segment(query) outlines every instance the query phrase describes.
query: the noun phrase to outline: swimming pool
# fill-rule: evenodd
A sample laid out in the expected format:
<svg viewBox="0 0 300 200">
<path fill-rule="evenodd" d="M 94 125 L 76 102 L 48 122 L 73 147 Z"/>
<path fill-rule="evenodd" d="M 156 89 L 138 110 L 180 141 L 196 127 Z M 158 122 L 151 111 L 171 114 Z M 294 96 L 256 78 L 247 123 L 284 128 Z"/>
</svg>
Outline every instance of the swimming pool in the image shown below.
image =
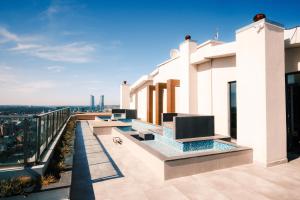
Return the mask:
<svg viewBox="0 0 300 200">
<path fill-rule="evenodd" d="M 151 148 L 159 152 L 168 157 L 186 155 L 195 153 L 206 152 L 214 151 L 217 152 L 228 151 L 236 148 L 235 146 L 225 143 L 218 141 L 213 140 L 203 141 L 196 141 L 192 143 L 190 142 L 185 144 L 184 149 L 177 148 L 169 144 L 164 143 L 157 140 L 149 140 L 145 141 L 140 141 L 145 144 Z"/>
<path fill-rule="evenodd" d="M 111 119 L 111 116 L 99 116 L 97 117 L 103 120 L 106 120 Z"/>
<path fill-rule="evenodd" d="M 132 127 L 137 130 L 148 131 L 151 133 L 155 136 L 154 141 L 150 141 L 149 144 L 150 144 L 152 148 L 159 148 L 160 145 L 166 145 L 175 150 L 176 151 L 182 152 L 201 151 L 223 151 L 230 150 L 235 148 L 235 146 L 230 144 L 231 143 L 225 143 L 214 140 L 202 140 L 186 142 L 181 142 L 174 139 L 174 132 L 171 128 L 163 127 L 163 134 L 158 134 L 154 132 L 149 131 L 149 130 L 158 128 L 156 126 L 152 124 L 142 122 L 137 120 L 133 120 L 132 123 Z M 161 150 L 159 149 L 155 149 L 159 151 Z"/>
<path fill-rule="evenodd" d="M 121 121 L 127 123 L 131 123 L 132 121 L 132 119 L 118 119 L 118 121 Z"/>
<path fill-rule="evenodd" d="M 217 139 L 191 141 L 181 140 L 176 140 L 171 130 L 163 129 L 162 133 L 153 131 L 154 128 L 158 128 L 160 127 L 150 124 L 135 120 L 132 121 L 132 126 L 120 127 L 112 129 L 114 134 L 121 138 L 138 157 L 148 163 L 148 166 L 151 168 L 164 180 L 210 171 L 239 165 L 252 163 L 252 157 L 253 153 L 251 148 L 241 146 L 228 142 Z M 129 132 L 133 129 L 147 133 L 147 131 L 155 136 L 154 140 L 142 140 L 139 136 L 138 132 Z"/>
<path fill-rule="evenodd" d="M 124 132 L 135 131 L 137 131 L 130 126 L 124 126 L 122 127 L 117 127 L 118 129 Z"/>
</svg>

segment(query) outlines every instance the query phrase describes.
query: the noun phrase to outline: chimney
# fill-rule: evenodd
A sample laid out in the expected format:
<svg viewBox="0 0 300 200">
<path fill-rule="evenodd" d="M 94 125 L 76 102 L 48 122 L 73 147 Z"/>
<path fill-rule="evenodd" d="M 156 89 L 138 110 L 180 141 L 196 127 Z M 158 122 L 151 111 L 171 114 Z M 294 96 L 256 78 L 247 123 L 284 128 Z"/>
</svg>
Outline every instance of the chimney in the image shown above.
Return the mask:
<svg viewBox="0 0 300 200">
<path fill-rule="evenodd" d="M 265 19 L 266 17 L 266 15 L 262 13 L 260 13 L 256 14 L 253 18 L 253 21 L 256 22 L 262 19 Z"/>
<path fill-rule="evenodd" d="M 186 35 L 185 38 L 185 40 L 190 40 L 191 38 L 191 36 L 190 35 Z"/>
</svg>

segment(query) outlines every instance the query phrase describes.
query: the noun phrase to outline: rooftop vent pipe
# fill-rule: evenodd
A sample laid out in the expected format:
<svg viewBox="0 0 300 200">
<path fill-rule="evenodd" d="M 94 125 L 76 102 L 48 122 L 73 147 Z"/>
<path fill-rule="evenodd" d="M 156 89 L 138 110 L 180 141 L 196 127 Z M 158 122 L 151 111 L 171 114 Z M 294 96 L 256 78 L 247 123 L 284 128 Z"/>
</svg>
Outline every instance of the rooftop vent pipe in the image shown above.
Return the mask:
<svg viewBox="0 0 300 200">
<path fill-rule="evenodd" d="M 266 15 L 262 13 L 260 13 L 256 14 L 253 18 L 253 21 L 256 22 L 262 19 L 265 19 L 266 17 Z"/>
</svg>

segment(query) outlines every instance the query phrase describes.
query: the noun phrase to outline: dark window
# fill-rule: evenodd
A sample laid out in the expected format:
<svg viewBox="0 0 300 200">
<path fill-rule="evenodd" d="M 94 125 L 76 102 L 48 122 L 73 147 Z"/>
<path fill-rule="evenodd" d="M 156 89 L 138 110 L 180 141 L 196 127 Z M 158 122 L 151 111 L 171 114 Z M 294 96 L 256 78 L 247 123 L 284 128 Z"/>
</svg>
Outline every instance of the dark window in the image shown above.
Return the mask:
<svg viewBox="0 0 300 200">
<path fill-rule="evenodd" d="M 288 157 L 292 160 L 294 155 L 299 155 L 300 153 L 300 99 L 300 73 L 291 73 L 286 76 L 286 98 L 287 120 L 287 149 L 289 153 Z"/>
<path fill-rule="evenodd" d="M 235 81 L 233 82 L 229 82 L 229 92 L 230 104 L 229 102 L 230 108 L 230 136 L 235 139 L 237 138 L 237 115 L 236 92 L 236 83 Z"/>
</svg>

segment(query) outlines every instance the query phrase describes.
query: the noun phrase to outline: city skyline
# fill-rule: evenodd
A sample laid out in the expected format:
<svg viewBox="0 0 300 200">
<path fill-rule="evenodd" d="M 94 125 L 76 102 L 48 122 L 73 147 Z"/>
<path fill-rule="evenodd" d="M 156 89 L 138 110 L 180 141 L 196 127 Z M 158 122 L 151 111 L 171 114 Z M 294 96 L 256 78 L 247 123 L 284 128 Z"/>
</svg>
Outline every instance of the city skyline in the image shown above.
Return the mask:
<svg viewBox="0 0 300 200">
<path fill-rule="evenodd" d="M 0 105 L 89 105 L 89 99 L 85 97 L 92 93 L 104 94 L 107 104 L 114 105 L 119 104 L 119 84 L 125 79 L 131 84 L 139 77 L 152 71 L 158 64 L 167 59 L 171 48 L 178 48 L 178 43 L 182 42 L 185 35 L 189 34 L 200 43 L 213 38 L 217 31 L 220 40 L 229 42 L 235 40 L 233 36 L 236 29 L 248 23 L 255 13 L 263 12 L 271 19 L 284 24 L 289 28 L 299 24 L 300 13 L 294 5 L 298 2 L 292 0 L 282 5 L 279 1 L 254 1 L 244 2 L 230 1 L 225 4 L 219 0 L 214 0 L 204 4 L 198 1 L 190 1 L 188 4 L 181 0 L 177 0 L 170 3 L 166 1 L 132 1 L 128 2 L 116 1 L 53 1 L 31 1 L 1 1 L 0 8 Z"/>
</svg>

